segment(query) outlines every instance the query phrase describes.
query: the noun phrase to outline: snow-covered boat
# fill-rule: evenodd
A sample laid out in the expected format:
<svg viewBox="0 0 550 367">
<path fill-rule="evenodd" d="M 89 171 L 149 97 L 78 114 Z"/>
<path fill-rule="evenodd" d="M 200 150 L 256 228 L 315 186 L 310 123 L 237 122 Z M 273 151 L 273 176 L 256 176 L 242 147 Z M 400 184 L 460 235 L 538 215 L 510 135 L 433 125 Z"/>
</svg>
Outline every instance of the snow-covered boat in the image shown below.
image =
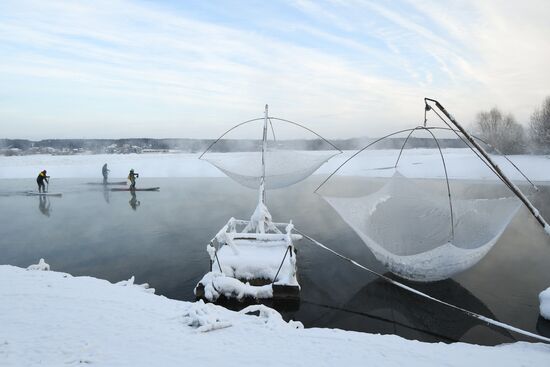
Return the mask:
<svg viewBox="0 0 550 367">
<path fill-rule="evenodd" d="M 289 186 L 308 177 L 330 158 L 341 152 L 337 147 L 309 129 L 295 122 L 268 116 L 268 108 L 266 104 L 264 117 L 247 121 L 237 125 L 225 133 L 217 140 L 200 156 L 242 185 L 259 190 L 259 198 L 257 207 L 249 220 L 231 218 L 212 239 L 206 247 L 210 258 L 210 270 L 198 283 L 195 289 L 196 298 L 212 301 L 225 299 L 234 300 L 258 300 L 265 299 L 299 301 L 300 287 L 298 281 L 295 242 L 301 239 L 301 235 L 294 233 L 292 221 L 281 223 L 274 222 L 266 204 L 266 190 Z M 247 152 L 215 154 L 209 151 L 228 133 L 239 126 L 257 121 L 263 121 L 263 134 L 257 151 Z M 274 121 L 296 126 L 316 135 L 328 150 L 324 151 L 297 150 L 292 144 L 278 142 L 275 137 Z M 268 131 L 272 132 L 273 139 L 268 139 Z"/>
</svg>

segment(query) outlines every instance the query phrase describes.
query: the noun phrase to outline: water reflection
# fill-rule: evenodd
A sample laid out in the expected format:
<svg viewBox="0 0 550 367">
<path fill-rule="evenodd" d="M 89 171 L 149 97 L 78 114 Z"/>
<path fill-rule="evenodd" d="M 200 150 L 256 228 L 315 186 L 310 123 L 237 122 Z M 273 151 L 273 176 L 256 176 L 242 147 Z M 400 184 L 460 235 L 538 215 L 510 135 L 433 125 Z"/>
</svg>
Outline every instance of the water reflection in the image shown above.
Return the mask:
<svg viewBox="0 0 550 367">
<path fill-rule="evenodd" d="M 536 326 L 536 329 L 539 334 L 544 336 L 546 337 L 550 337 L 550 320 L 547 320 L 543 318 L 543 317 L 539 315 Z"/>
<path fill-rule="evenodd" d="M 48 197 L 46 196 L 40 196 L 39 194 L 39 206 L 38 206 L 40 213 L 48 217 L 50 217 L 51 211 L 51 203 Z"/>
<path fill-rule="evenodd" d="M 140 201 L 137 200 L 137 196 L 135 191 L 130 191 L 131 195 L 131 198 L 129 202 L 130 205 L 133 210 L 136 211 L 138 206 L 140 206 Z"/>
<path fill-rule="evenodd" d="M 316 306 L 333 309 L 325 317 L 324 322 L 340 328 L 384 334 L 397 334 L 407 338 L 433 342 L 442 340 L 451 342 L 463 340 L 466 333 L 470 333 L 467 338 L 472 342 L 476 342 L 475 327 L 485 324 L 460 312 L 438 303 L 428 301 L 420 296 L 406 291 L 380 279 L 376 279 L 369 283 L 355 294 L 341 306 L 336 307 L 328 305 L 316 304 Z M 497 319 L 488 307 L 480 300 L 452 278 L 443 281 L 426 284 L 403 281 L 408 285 L 435 297 L 493 319 Z M 507 331 L 489 326 L 495 332 L 494 343 L 508 342 L 516 340 Z"/>
<path fill-rule="evenodd" d="M 106 185 L 104 185 L 103 188 L 103 195 L 104 199 L 107 204 L 110 204 L 110 190 L 108 186 Z"/>
</svg>

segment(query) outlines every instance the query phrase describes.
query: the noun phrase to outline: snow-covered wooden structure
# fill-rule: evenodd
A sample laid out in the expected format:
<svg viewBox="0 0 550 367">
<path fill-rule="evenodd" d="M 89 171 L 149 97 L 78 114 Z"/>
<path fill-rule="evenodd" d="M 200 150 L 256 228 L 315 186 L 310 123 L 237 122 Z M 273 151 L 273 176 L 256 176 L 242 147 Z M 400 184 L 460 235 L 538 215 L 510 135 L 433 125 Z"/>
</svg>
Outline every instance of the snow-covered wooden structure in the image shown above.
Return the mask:
<svg viewBox="0 0 550 367">
<path fill-rule="evenodd" d="M 247 299 L 299 300 L 300 288 L 298 281 L 295 242 L 301 239 L 301 235 L 294 233 L 292 221 L 281 223 L 274 222 L 266 204 L 266 190 L 286 187 L 307 178 L 324 163 L 334 155 L 341 153 L 334 145 L 307 128 L 294 122 L 269 116 L 266 104 L 264 117 L 247 121 L 237 125 L 225 133 L 199 157 L 208 161 L 230 177 L 244 186 L 258 190 L 258 204 L 250 219 L 246 220 L 231 218 L 212 239 L 207 246 L 210 259 L 210 271 L 198 283 L 195 289 L 197 298 L 215 302 L 221 298 L 242 300 Z M 211 153 L 205 158 L 205 154 L 229 132 L 238 127 L 256 121 L 263 121 L 262 138 L 257 152 L 224 153 L 220 154 Z M 316 135 L 330 149 L 326 151 L 309 151 L 292 149 L 281 149 L 275 137 L 273 121 L 285 123 L 302 128 Z M 268 139 L 268 131 L 272 132 L 273 140 Z"/>
</svg>

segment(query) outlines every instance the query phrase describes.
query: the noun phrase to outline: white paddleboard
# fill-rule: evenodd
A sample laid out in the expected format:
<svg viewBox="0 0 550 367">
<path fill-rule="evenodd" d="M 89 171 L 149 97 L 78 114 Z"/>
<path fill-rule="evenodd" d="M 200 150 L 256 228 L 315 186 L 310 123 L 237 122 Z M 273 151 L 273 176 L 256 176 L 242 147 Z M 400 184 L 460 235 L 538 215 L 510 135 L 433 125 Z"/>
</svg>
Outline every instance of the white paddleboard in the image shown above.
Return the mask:
<svg viewBox="0 0 550 367">
<path fill-rule="evenodd" d="M 46 193 L 40 192 L 31 191 L 27 192 L 27 195 L 42 196 L 58 196 L 58 197 L 62 196 L 62 193 L 48 192 L 44 192 Z"/>
</svg>

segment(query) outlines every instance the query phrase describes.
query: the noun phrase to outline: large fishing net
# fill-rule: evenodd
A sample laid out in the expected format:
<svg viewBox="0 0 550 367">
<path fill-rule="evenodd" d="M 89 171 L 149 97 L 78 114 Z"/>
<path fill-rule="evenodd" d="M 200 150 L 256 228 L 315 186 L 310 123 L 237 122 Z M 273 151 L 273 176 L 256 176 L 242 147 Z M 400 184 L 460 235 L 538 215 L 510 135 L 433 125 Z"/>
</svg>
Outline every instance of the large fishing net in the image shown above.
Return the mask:
<svg viewBox="0 0 550 367">
<path fill-rule="evenodd" d="M 303 180 L 311 175 L 322 165 L 335 155 L 342 153 L 328 141 L 295 123 L 289 122 L 275 118 L 270 118 L 265 153 L 262 160 L 262 146 L 263 140 L 259 129 L 264 123 L 263 119 L 259 119 L 251 124 L 243 126 L 241 130 L 247 128 L 258 133 L 259 138 L 246 140 L 229 137 L 225 134 L 219 139 L 201 157 L 219 169 L 228 176 L 243 186 L 254 189 L 259 189 L 265 166 L 265 189 L 276 189 L 292 185 Z"/>
<path fill-rule="evenodd" d="M 309 151 L 287 150 L 272 150 L 265 153 L 265 189 L 275 189 L 289 186 L 303 180 L 311 175 L 323 164 L 336 154 L 334 151 L 313 152 Z M 261 152 L 241 152 L 237 153 L 213 154 L 204 159 L 215 166 L 231 178 L 242 185 L 254 189 L 259 188 L 262 175 L 262 165 Z"/>
<path fill-rule="evenodd" d="M 330 178 L 332 187 L 335 183 L 338 189 L 335 193 L 324 186 L 320 192 L 323 197 L 358 235 L 375 256 L 387 269 L 403 278 L 418 281 L 435 281 L 448 278 L 477 264 L 497 242 L 521 206 L 521 201 L 496 177 L 488 166 L 471 149 L 440 149 L 440 143 L 432 132 L 420 127 L 416 128 L 430 134 L 426 141 L 420 139 L 400 141 L 404 148 L 407 143 L 418 145 L 437 142 L 435 148 L 404 150 L 378 150 L 368 149 L 353 157 L 352 169 L 342 169 L 338 178 Z M 373 168 L 373 157 L 383 165 L 392 164 L 381 168 Z M 458 146 L 461 140 L 446 142 L 452 146 Z"/>
<path fill-rule="evenodd" d="M 434 281 L 444 279 L 469 268 L 482 259 L 496 242 L 514 216 L 520 205 L 519 200 L 514 197 L 471 199 L 456 194 L 452 202 L 453 208 L 453 227 L 451 221 L 448 194 L 443 191 L 423 188 L 416 180 L 404 177 L 397 172 L 383 187 L 371 194 L 359 197 L 334 197 L 324 196 L 326 200 L 354 230 L 371 250 L 375 257 L 392 272 L 404 278 L 419 281 Z"/>
</svg>

